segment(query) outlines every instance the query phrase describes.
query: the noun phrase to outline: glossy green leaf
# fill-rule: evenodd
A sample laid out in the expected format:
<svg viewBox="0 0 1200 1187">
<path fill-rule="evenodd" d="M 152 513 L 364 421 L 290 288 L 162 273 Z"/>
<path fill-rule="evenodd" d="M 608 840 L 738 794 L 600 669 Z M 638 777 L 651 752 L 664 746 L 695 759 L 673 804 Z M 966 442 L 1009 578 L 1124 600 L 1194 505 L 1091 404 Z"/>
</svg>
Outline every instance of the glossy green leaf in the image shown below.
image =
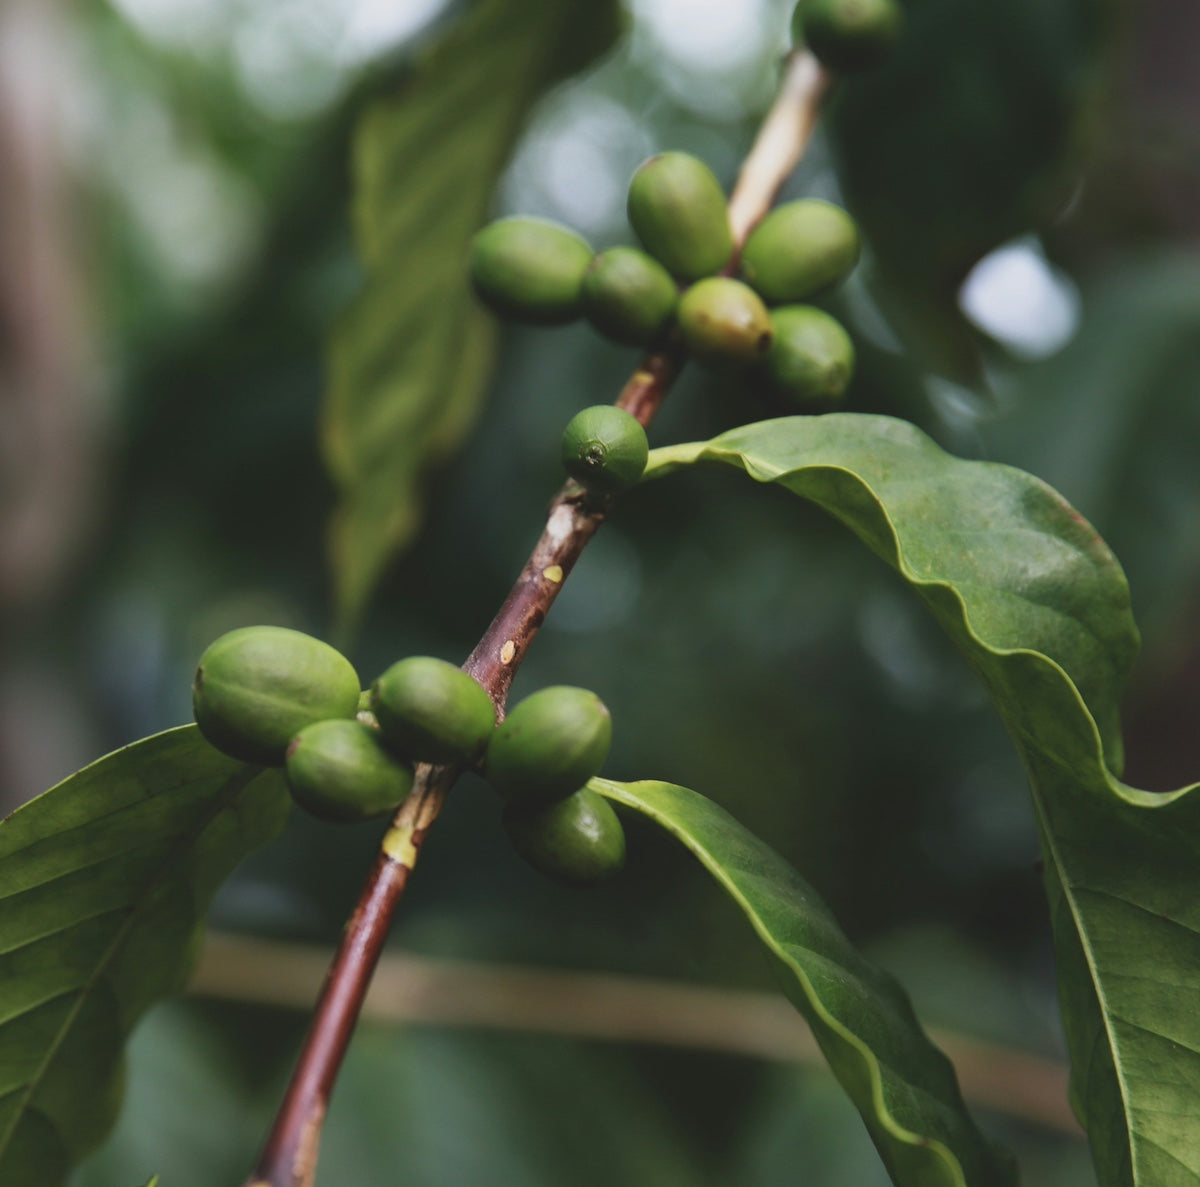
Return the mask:
<svg viewBox="0 0 1200 1187">
<path fill-rule="evenodd" d="M 833 1071 L 859 1111 L 894 1182 L 901 1187 L 986 1187 L 1017 1182 L 1012 1160 L 992 1148 L 976 1128 L 965 1107 L 951 1064 L 924 1034 L 906 995 L 893 978 L 863 958 L 841 931 L 828 908 L 792 867 L 715 803 L 689 789 L 662 782 L 617 783 L 595 779 L 589 785 L 617 803 L 640 812 L 670 832 L 694 854 L 748 918 L 776 968 L 785 993 L 808 1022 Z"/>
<path fill-rule="evenodd" d="M 419 491 L 422 474 L 453 451 L 474 422 L 493 361 L 494 325 L 470 294 L 466 273 L 468 241 L 485 219 L 494 184 L 507 161 L 529 109 L 548 86 L 579 68 L 612 43 L 617 33 L 617 5 L 611 0 L 579 7 L 568 0 L 481 0 L 417 65 L 395 92 L 375 100 L 362 114 L 355 136 L 353 217 L 356 245 L 367 274 L 367 286 L 335 327 L 328 348 L 328 380 L 321 430 L 324 458 L 338 491 L 339 502 L 330 529 L 330 549 L 339 619 L 345 630 L 356 620 L 387 563 L 412 538 L 420 520 Z"/>
<path fill-rule="evenodd" d="M 1200 797 L 1195 786 L 1161 796 L 1120 783 L 1119 696 L 1138 644 L 1125 579 L 1115 559 L 1087 522 L 1045 483 L 1017 469 L 949 456 L 909 424 L 883 417 L 841 414 L 815 418 L 791 418 L 747 426 L 708 442 L 652 452 L 648 476 L 702 460 L 734 466 L 758 481 L 778 484 L 822 506 L 852 530 L 918 593 L 988 688 L 1029 770 L 1041 837 L 1059 968 L 1060 995 L 1072 1064 L 1072 1101 L 1087 1130 L 1102 1187 L 1180 1187 L 1200 1184 L 1200 1127 L 1193 1118 L 1200 1093 L 1200 901 L 1194 891 L 1200 860 Z"/>
<path fill-rule="evenodd" d="M 291 803 L 280 777 L 219 755 L 190 725 L 151 737 L 100 759 L 16 811 L 0 825 L 0 1182 L 13 1187 L 54 1187 L 110 1129 L 120 1104 L 123 1043 L 138 1019 L 154 1001 L 181 990 L 189 973 L 204 913 L 216 889 L 240 859 L 278 833 Z"/>
</svg>

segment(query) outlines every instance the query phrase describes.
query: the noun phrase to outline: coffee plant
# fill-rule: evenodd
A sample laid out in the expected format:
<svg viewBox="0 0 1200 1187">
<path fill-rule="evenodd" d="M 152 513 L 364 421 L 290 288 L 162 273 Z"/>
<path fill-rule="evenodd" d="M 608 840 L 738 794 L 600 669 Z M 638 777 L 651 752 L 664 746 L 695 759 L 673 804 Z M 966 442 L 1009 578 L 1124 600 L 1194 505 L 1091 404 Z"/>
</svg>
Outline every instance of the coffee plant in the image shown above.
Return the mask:
<svg viewBox="0 0 1200 1187">
<path fill-rule="evenodd" d="M 335 645 L 242 608 L 197 642 L 190 722 L 124 745 L 20 806 L 0 824 L 0 1184 L 98 1184 L 95 1158 L 141 1083 L 135 1029 L 151 1007 L 189 986 L 211 908 L 282 852 L 346 887 L 367 872 L 301 1037 L 270 1022 L 239 1022 L 265 1131 L 247 1139 L 230 1104 L 223 1137 L 251 1187 L 357 1182 L 768 1184 L 798 1181 L 952 1187 L 1083 1181 L 1080 1158 L 1053 1155 L 1011 1117 L 1084 1134 L 1099 1187 L 1200 1186 L 1199 790 L 1147 791 L 1126 781 L 1121 709 L 1140 645 L 1125 571 L 1096 529 L 1039 471 L 1098 509 L 1157 583 L 1146 596 L 1154 624 L 1168 622 L 1195 553 L 1160 496 L 1177 471 L 1197 524 L 1192 458 L 1127 484 L 1144 505 L 1112 509 L 1123 489 L 1071 470 L 1145 432 L 1141 389 L 1169 372 L 1139 373 L 1136 346 L 1152 321 L 1178 374 L 1195 369 L 1195 272 L 1146 264 L 1140 305 L 1103 286 L 1074 344 L 1024 373 L 962 313 L 961 282 L 1003 243 L 1071 220 L 1119 30 L 1115 3 L 997 7 L 936 0 L 801 0 L 778 20 L 783 56 L 758 72 L 772 92 L 736 163 L 697 117 L 628 172 L 625 230 L 596 243 L 563 218 L 495 208 L 521 167 L 520 135 L 543 96 L 597 77 L 622 32 L 616 4 L 482 0 L 446 11 L 410 60 L 383 68 L 345 101 L 353 137 L 352 218 L 362 283 L 331 326 L 318 434 L 336 499 L 328 531 Z M 757 984 L 751 951 L 805 1024 L 828 1071 L 771 1132 L 808 1132 L 771 1164 L 765 1129 L 742 1159 L 704 1165 L 765 1083 L 739 1066 L 712 1099 L 653 1065 L 609 1094 L 568 1059 L 494 1077 L 468 1069 L 472 1092 L 444 1097 L 453 1069 L 356 1032 L 394 920 L 428 907 L 417 872 L 430 865 L 429 888 L 485 922 L 507 888 L 528 919 L 559 917 L 563 964 L 643 928 L 647 948 L 685 949 L 684 970 L 727 944 L 729 993 Z M 972 852 L 945 796 L 923 843 L 909 825 L 930 807 L 927 750 L 992 752 L 983 716 L 998 715 L 1028 781 L 1033 810 L 1014 825 L 1020 866 L 998 873 L 1005 905 L 1052 955 L 1069 1082 L 1049 1104 L 1026 1098 L 1019 1054 L 927 1029 L 924 1006 L 951 957 L 907 958 L 871 941 L 871 921 L 929 913 L 916 888 L 972 883 Z M 644 516 L 646 551 L 676 570 L 670 594 L 638 607 L 633 628 L 591 648 L 553 627 L 577 566 L 604 620 L 603 541 Z M 438 640 L 461 637 L 450 585 L 492 596 L 497 508 L 511 507 L 537 542 L 466 659 Z M 820 631 L 859 604 L 904 739 L 854 715 L 857 684 Z M 506 1110 L 528 1107 L 529 1145 L 586 1120 L 568 1159 L 514 1152 L 492 1134 Z M 165 1141 L 134 1175 L 163 1187 L 200 1181 Z M 786 1018 L 751 1052 L 727 1010 L 715 1047 L 786 1058 Z M 1157 439 L 1183 456 L 1197 428 L 1193 384 Z M 352 1135 L 372 1117 L 397 1137 L 376 1161 Z M 561 1005 L 527 969 L 529 1026 Z M 222 455 L 221 432 L 205 438 L 203 466 L 227 476 L 248 462 Z M 970 803 L 1011 781 L 1012 759 L 991 759 Z M 243 505 L 249 556 L 275 563 L 252 506 Z M 661 1115 L 692 1111 L 706 1137 L 675 1141 Z M 621 1036 L 653 1043 L 689 998 Z M 366 1091 L 354 1060 L 376 1061 L 374 1085 L 413 1075 L 406 1091 Z M 491 389 L 525 409 L 507 428 L 481 402 Z M 993 966 L 958 998 L 1002 999 Z M 876 790 L 840 804 L 820 786 L 850 788 L 849 770 Z M 440 837 L 463 847 L 452 877 L 437 875 Z M 868 1162 L 843 1121 L 852 1109 L 874 1148 Z M 428 614 L 431 626 L 399 624 L 391 603 Z M 720 713 L 698 712 L 707 683 L 723 689 Z M 285 969 L 278 938 L 250 950 Z M 721 752 L 723 713 L 743 740 Z M 1087 436 L 1094 452 L 1053 452 Z M 288 496 L 293 526 L 310 509 Z"/>
</svg>

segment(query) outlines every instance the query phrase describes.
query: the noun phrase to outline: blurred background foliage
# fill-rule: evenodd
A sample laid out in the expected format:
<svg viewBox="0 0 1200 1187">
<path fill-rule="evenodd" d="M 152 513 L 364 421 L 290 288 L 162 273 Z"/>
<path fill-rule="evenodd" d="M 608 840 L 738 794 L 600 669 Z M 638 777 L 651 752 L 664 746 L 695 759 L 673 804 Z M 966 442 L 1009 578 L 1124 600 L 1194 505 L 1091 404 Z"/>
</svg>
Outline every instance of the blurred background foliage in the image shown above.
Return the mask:
<svg viewBox="0 0 1200 1187">
<path fill-rule="evenodd" d="M 0 802 L 9 809 L 104 751 L 187 719 L 194 658 L 221 630 L 262 620 L 329 634 L 335 610 L 325 542 L 336 493 L 317 448 L 327 333 L 364 283 L 349 218 L 351 137 L 366 103 L 412 76 L 414 56 L 453 29 L 467 7 L 440 0 L 24 0 L 0 16 L 0 161 Z M 954 451 L 1024 466 L 1059 487 L 1108 539 L 1127 569 L 1146 646 L 1129 701 L 1129 781 L 1163 790 L 1199 773 L 1192 724 L 1200 711 L 1200 302 L 1197 266 L 1200 11 L 1188 0 L 989 3 L 909 0 L 909 33 L 894 63 L 874 78 L 846 83 L 788 192 L 845 200 L 865 223 L 872 251 L 832 304 L 857 338 L 862 364 L 847 407 L 909 417 Z M 851 935 L 905 978 L 927 1020 L 1043 1054 L 1061 1054 L 1036 835 L 1019 766 L 971 674 L 882 567 L 817 513 L 714 472 L 658 483 L 627 496 L 577 569 L 518 679 L 515 696 L 556 681 L 592 686 L 614 710 L 613 778 L 670 778 L 710 795 L 783 852 L 827 898 Z M 367 1183 L 812 1185 L 885 1182 L 853 1112 L 823 1073 L 733 1056 L 438 1028 L 373 1027 L 355 1044 L 330 1118 L 321 1181 Z M 603 59 L 538 100 L 495 191 L 470 193 L 469 210 L 544 214 L 572 224 L 599 245 L 628 240 L 623 189 L 637 161 L 660 147 L 698 152 L 730 184 L 771 93 L 789 16 L 785 1 L 628 0 L 624 33 Z M 556 485 L 559 428 L 579 406 L 612 399 L 636 358 L 583 329 L 503 329 L 494 380 L 457 452 L 426 477 L 411 538 L 376 590 L 350 649 L 365 681 L 404 653 L 465 657 L 522 565 Z M 464 779 L 431 840 L 395 928 L 394 945 L 429 955 L 639 973 L 746 989 L 770 983 L 743 923 L 668 840 L 632 827 L 630 870 L 612 889 L 582 896 L 546 885 L 507 850 L 490 790 Z M 114 1141 L 76 1176 L 79 1187 L 127 1187 L 159 1171 L 165 1187 L 239 1181 L 251 1163 L 295 1051 L 304 1017 L 284 1010 L 187 1000 L 156 1011 L 134 1039 L 126 1111 Z M 370 826 L 336 834 L 300 818 L 223 891 L 214 921 L 223 928 L 332 944 L 351 905 L 379 832 Z M 651 442 L 696 439 L 785 409 L 693 368 L 666 404 Z M 985 1114 L 990 1131 L 1015 1146 L 1033 1185 L 1093 1183 L 1082 1142 Z M 436 135 L 397 164 L 417 178 L 439 165 Z"/>
</svg>

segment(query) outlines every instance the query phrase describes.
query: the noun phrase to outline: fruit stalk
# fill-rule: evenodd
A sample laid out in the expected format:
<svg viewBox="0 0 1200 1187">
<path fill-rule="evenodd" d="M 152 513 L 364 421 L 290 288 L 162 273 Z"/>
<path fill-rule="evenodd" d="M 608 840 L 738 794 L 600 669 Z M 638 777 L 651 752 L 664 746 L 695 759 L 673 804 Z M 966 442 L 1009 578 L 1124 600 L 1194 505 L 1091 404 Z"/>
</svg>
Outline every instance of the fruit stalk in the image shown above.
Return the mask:
<svg viewBox="0 0 1200 1187">
<path fill-rule="evenodd" d="M 310 1187 L 315 1180 L 317 1149 L 329 1097 L 395 911 L 427 833 L 460 771 L 457 766 L 417 766 L 415 784 L 384 838 L 322 988 L 297 1066 L 255 1169 L 244 1187 Z M 554 497 L 539 541 L 500 610 L 462 667 L 490 693 L 501 719 L 514 675 L 569 573 L 606 516 L 603 507 L 570 481 Z M 728 206 L 736 253 L 753 226 L 767 213 L 778 191 L 803 155 L 828 86 L 828 74 L 803 50 L 787 58 L 779 91 L 740 173 Z M 645 356 L 615 402 L 645 426 L 650 423 L 687 357 L 680 348 L 670 347 Z"/>
</svg>

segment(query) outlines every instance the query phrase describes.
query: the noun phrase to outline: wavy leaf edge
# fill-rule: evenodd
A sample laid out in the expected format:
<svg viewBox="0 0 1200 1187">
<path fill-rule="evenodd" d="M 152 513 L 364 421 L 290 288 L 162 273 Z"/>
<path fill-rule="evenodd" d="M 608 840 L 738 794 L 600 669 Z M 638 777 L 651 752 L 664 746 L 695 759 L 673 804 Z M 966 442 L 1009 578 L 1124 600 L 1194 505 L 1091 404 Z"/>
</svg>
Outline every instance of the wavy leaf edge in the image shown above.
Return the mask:
<svg viewBox="0 0 1200 1187">
<path fill-rule="evenodd" d="M 663 781 L 645 780 L 629 784 L 595 777 L 587 785 L 614 803 L 642 815 L 666 831 L 692 853 L 745 917 L 767 951 L 787 968 L 819 1023 L 852 1050 L 869 1074 L 871 1107 L 874 1115 L 892 1140 L 916 1153 L 935 1156 L 948 1178 L 938 1180 L 959 1187 L 977 1187 L 968 1178 L 961 1159 L 944 1141 L 905 1126 L 887 1105 L 882 1062 L 870 1045 L 834 1014 L 802 965 L 783 950 L 781 938 L 775 935 L 759 910 L 727 870 L 720 857 L 695 833 L 688 830 L 676 817 L 653 803 L 654 794 L 666 794 L 685 805 L 697 804 L 727 820 L 730 829 L 741 834 L 771 854 L 775 861 L 791 870 L 787 862 L 716 803 L 692 789 Z M 896 1183 L 928 1182 L 923 1176 L 913 1180 L 901 1174 Z M 894 978 L 877 969 L 900 993 L 904 993 Z M 922 1037 L 936 1055 L 946 1059 L 921 1031 Z M 963 1106 L 962 1120 L 973 1129 L 973 1122 Z M 821 898 L 805 884 L 807 890 L 819 904 Z M 974 1137 L 986 1145 L 985 1139 L 974 1130 Z"/>
<path fill-rule="evenodd" d="M 983 649 L 999 659 L 1022 655 L 1047 668 L 1060 679 L 1088 723 L 1092 733 L 1095 768 L 1114 797 L 1134 808 L 1153 810 L 1167 808 L 1200 790 L 1200 781 L 1166 792 L 1151 792 L 1128 785 L 1113 774 L 1106 760 L 1100 729 L 1080 690 L 1065 669 L 1052 658 L 1033 648 L 1003 648 L 995 645 L 976 629 L 964 600 L 952 582 L 926 580 L 915 573 L 908 563 L 890 517 L 879 496 L 863 476 L 847 466 L 826 465 L 820 468 L 839 471 L 857 482 L 874 501 L 892 533 L 892 547 L 897 560 L 896 567 L 907 583 L 917 589 L 941 589 L 956 600 L 963 627 Z M 759 484 L 772 484 L 790 471 L 783 467 L 769 466 L 748 458 L 741 450 L 721 443 L 755 426 L 741 426 L 706 442 L 691 442 L 652 449 L 641 482 L 662 478 L 701 462 L 734 465 Z M 838 413 L 828 415 L 890 422 L 916 433 L 921 432 L 905 420 L 874 414 Z M 972 462 L 1020 474 L 1053 493 L 1053 488 L 1036 476 L 1001 462 Z M 759 425 L 810 421 L 811 417 L 790 417 L 755 423 Z"/>
<path fill-rule="evenodd" d="M 1165 792 L 1144 791 L 1123 782 L 1119 706 L 1139 642 L 1124 573 L 1096 531 L 1049 484 L 1013 466 L 955 457 L 908 422 L 874 414 L 835 413 L 820 417 L 793 417 L 742 426 L 709 441 L 667 447 L 651 454 L 648 478 L 707 461 L 740 470 L 757 482 L 776 484 L 827 511 L 900 576 L 926 605 L 988 689 L 1027 770 L 1044 856 L 1044 880 L 1055 938 L 1062 1015 L 1071 1057 L 1071 1102 L 1087 1130 L 1102 1187 L 1146 1187 L 1161 1180 L 1163 1158 L 1200 1184 L 1200 1138 L 1176 1123 L 1200 1083 L 1200 1048 L 1180 986 L 1195 984 L 1195 951 L 1182 934 L 1200 935 L 1200 926 L 1184 906 L 1200 846 L 1200 783 Z"/>
</svg>

